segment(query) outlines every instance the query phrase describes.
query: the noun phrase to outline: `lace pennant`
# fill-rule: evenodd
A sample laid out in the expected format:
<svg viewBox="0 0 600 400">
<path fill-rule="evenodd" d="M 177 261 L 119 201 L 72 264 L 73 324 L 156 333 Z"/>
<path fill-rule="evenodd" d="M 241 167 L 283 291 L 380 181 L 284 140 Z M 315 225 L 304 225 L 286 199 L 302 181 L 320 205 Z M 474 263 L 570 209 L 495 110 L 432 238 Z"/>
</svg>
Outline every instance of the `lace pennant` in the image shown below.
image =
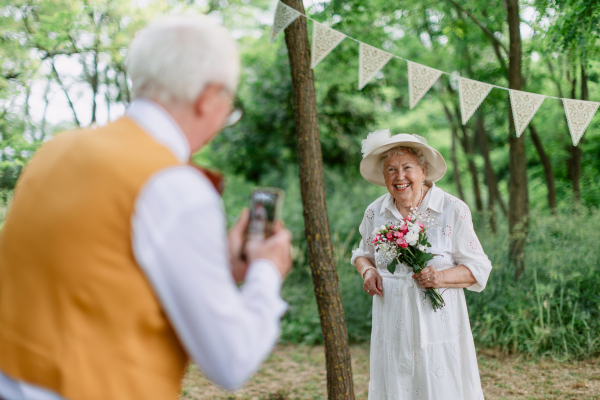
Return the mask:
<svg viewBox="0 0 600 400">
<path fill-rule="evenodd" d="M 513 118 L 515 124 L 516 136 L 519 138 L 524 130 L 531 121 L 533 117 L 547 96 L 521 91 L 509 89 L 509 93 Z"/>
<path fill-rule="evenodd" d="M 576 147 L 600 105 L 600 103 L 595 102 L 567 99 L 562 99 L 568 123 L 569 130 L 572 137 L 573 145 Z"/>
<path fill-rule="evenodd" d="M 443 72 L 432 68 L 408 61 L 409 94 L 409 101 L 410 109 L 413 109 L 424 95 L 439 78 Z"/>
<path fill-rule="evenodd" d="M 346 36 L 341 33 L 315 21 L 313 21 L 313 34 L 312 43 L 311 66 L 314 69 L 335 47 L 341 43 Z"/>
<path fill-rule="evenodd" d="M 272 27 L 271 42 L 272 43 L 278 35 L 301 15 L 301 13 L 285 4 L 279 1 L 276 8 L 273 25 Z"/>
<path fill-rule="evenodd" d="M 388 61 L 393 57 L 392 54 L 360 42 L 359 47 L 359 90 L 361 90 Z"/>
<path fill-rule="evenodd" d="M 465 125 L 476 110 L 487 96 L 493 87 L 492 85 L 487 84 L 465 78 L 459 77 L 459 94 L 462 120 L 462 124 Z"/>
</svg>

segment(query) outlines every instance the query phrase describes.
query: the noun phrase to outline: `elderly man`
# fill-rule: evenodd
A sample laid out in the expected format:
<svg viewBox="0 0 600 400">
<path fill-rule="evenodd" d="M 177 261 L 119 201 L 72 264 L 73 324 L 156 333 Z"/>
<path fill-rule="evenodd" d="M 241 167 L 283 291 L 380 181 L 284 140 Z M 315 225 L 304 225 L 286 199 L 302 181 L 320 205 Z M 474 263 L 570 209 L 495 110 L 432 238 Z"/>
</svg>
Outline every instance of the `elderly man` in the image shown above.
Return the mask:
<svg viewBox="0 0 600 400">
<path fill-rule="evenodd" d="M 220 131 L 229 114 L 239 75 L 239 61 L 236 45 L 225 29 L 202 17 L 177 17 L 152 23 L 137 35 L 130 48 L 128 66 L 135 96 L 124 117 L 101 128 L 63 133 L 44 145 L 21 174 L 0 240 L 0 399 L 68 399 L 72 400 L 177 399 L 188 358 L 193 359 L 207 377 L 230 391 L 240 386 L 267 356 L 278 338 L 280 317 L 287 308 L 279 293 L 282 280 L 291 267 L 290 233 L 282 228 L 264 242 L 248 242 L 245 261 L 241 260 L 242 236 L 249 217 L 245 212 L 227 236 L 225 217 L 217 190 L 203 174 L 187 164 L 191 154 L 204 146 Z M 246 279 L 241 289 L 235 284 Z"/>
</svg>

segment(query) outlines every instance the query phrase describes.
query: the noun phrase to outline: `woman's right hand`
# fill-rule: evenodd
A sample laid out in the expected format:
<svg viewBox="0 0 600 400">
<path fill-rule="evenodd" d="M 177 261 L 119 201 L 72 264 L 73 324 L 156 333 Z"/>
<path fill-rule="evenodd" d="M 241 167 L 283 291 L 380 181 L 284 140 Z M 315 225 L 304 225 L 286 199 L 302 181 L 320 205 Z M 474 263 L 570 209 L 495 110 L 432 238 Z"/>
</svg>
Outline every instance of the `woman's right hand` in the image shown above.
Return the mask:
<svg viewBox="0 0 600 400">
<path fill-rule="evenodd" d="M 363 285 L 363 289 L 371 296 L 373 296 L 376 294 L 383 297 L 383 288 L 382 279 L 378 272 L 374 269 L 369 269 L 371 270 L 366 271 Z"/>
</svg>

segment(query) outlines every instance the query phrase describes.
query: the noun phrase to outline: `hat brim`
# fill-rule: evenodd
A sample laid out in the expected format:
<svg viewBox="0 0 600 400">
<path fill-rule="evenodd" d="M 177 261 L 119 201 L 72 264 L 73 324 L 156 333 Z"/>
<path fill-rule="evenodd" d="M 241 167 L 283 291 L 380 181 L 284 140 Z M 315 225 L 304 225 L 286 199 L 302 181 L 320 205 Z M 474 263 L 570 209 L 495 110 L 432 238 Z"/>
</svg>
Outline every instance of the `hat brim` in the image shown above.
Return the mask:
<svg viewBox="0 0 600 400">
<path fill-rule="evenodd" d="M 447 170 L 447 165 L 442 155 L 432 147 L 426 144 L 420 142 L 412 138 L 412 135 L 400 134 L 391 137 L 389 142 L 375 149 L 370 153 L 364 157 L 360 164 L 360 173 L 366 180 L 376 185 L 382 186 L 386 186 L 382 170 L 380 167 L 380 155 L 390 149 L 401 146 L 414 148 L 420 150 L 423 154 L 426 160 L 426 164 L 427 172 L 426 179 L 435 182 L 442 178 L 445 174 Z M 396 136 L 411 136 L 407 139 Z"/>
</svg>

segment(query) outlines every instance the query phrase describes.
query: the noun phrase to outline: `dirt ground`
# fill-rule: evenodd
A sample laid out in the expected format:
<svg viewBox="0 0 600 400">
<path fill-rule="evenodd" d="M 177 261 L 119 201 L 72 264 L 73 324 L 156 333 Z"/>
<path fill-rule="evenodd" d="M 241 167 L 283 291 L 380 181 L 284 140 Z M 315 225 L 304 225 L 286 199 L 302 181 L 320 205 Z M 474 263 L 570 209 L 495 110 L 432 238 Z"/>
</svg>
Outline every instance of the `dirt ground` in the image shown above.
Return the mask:
<svg viewBox="0 0 600 400">
<path fill-rule="evenodd" d="M 486 400 L 515 399 L 523 400 L 538 399 L 578 399 L 600 399 L 600 359 L 577 362 L 563 363 L 547 359 L 535 361 L 513 356 L 506 356 L 486 351 L 478 351 L 481 380 Z M 324 350 L 322 346 L 298 346 L 286 345 L 277 347 L 257 373 L 237 392 L 226 392 L 212 384 L 203 376 L 196 365 L 191 364 L 185 377 L 180 400 L 203 399 L 231 399 L 240 400 L 253 399 L 260 400 L 327 399 Z M 367 399 L 369 375 L 369 351 L 368 346 L 355 345 L 351 349 L 356 399 Z"/>
</svg>

